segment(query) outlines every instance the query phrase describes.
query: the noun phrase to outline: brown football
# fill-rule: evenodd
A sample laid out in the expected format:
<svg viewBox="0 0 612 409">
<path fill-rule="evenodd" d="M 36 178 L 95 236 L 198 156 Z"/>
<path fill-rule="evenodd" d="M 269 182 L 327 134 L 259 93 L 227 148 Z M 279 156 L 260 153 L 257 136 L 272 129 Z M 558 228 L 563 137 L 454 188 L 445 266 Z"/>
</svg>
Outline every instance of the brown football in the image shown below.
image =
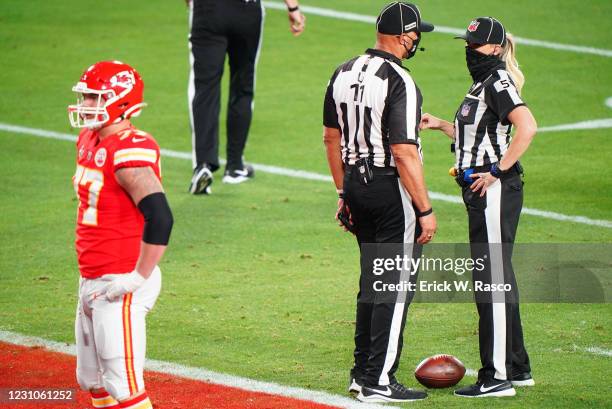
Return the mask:
<svg viewBox="0 0 612 409">
<path fill-rule="evenodd" d="M 457 384 L 463 377 L 466 371 L 465 367 L 459 359 L 451 355 L 443 354 L 439 354 L 424 359 L 415 369 L 415 377 L 421 384 L 429 388 L 446 388 Z"/>
</svg>

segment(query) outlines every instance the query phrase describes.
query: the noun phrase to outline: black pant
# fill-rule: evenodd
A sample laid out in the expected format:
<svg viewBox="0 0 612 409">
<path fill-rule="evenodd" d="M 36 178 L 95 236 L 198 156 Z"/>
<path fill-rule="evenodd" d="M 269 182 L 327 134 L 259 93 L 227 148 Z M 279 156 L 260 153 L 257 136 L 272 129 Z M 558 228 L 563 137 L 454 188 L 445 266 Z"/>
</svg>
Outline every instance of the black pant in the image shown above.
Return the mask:
<svg viewBox="0 0 612 409">
<path fill-rule="evenodd" d="M 512 286 L 512 292 L 491 294 L 482 299 L 481 295 L 476 302 L 479 315 L 479 344 L 482 367 L 479 371 L 479 379 L 512 379 L 512 373 L 530 372 L 529 358 L 524 343 L 518 301 L 518 290 L 511 261 L 512 250 L 523 202 L 523 183 L 520 176 L 516 171 L 491 185 L 484 197 L 480 197 L 480 192 L 474 193 L 466 186 L 462 187 L 463 199 L 467 209 L 469 221 L 469 234 L 473 259 L 485 257 L 488 261 L 482 271 L 474 271 L 473 276 L 474 286 L 477 280 L 486 283 L 502 284 L 506 283 Z"/>
<path fill-rule="evenodd" d="M 229 57 L 230 77 L 230 86 L 227 116 L 227 169 L 243 169 L 242 157 L 252 117 L 256 61 L 260 46 L 261 32 L 263 20 L 263 10 L 259 0 L 246 2 L 242 0 L 193 0 L 191 20 L 190 47 L 191 51 L 190 60 L 192 66 L 189 82 L 189 103 L 193 150 L 193 167 L 206 164 L 214 171 L 219 168 L 219 122 L 221 83 L 226 53 Z"/>
<path fill-rule="evenodd" d="M 393 302 L 374 302 L 366 296 L 372 294 L 372 289 L 365 287 L 372 284 L 372 275 L 371 254 L 366 254 L 366 248 L 372 249 L 372 243 L 413 243 L 420 233 L 420 227 L 416 219 L 411 200 L 404 190 L 398 177 L 375 175 L 374 180 L 367 185 L 362 185 L 358 179 L 357 172 L 347 173 L 344 182 L 345 200 L 350 209 L 353 221 L 357 229 L 356 233 L 361 255 L 360 291 L 357 297 L 354 364 L 351 374 L 370 385 L 385 385 L 395 382 L 395 373 L 398 367 L 403 344 L 403 332 L 406 320 L 406 313 L 411 300 L 411 295 L 403 299 L 397 299 Z M 416 274 L 410 277 L 410 281 L 416 282 Z"/>
</svg>

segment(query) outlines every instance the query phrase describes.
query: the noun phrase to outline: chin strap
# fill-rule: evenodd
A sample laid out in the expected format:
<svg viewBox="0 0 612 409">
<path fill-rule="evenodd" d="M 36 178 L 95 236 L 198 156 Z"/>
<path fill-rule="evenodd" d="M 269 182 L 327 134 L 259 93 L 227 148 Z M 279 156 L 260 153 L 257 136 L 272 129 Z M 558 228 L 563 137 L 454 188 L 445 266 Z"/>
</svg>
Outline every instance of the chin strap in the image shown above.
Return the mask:
<svg viewBox="0 0 612 409">
<path fill-rule="evenodd" d="M 144 103 L 140 103 L 133 106 L 127 110 L 121 115 L 113 121 L 113 124 L 119 123 L 123 120 L 128 119 L 132 117 L 138 117 L 141 113 L 142 108 L 146 107 L 148 105 L 147 104 L 143 102 Z"/>
<path fill-rule="evenodd" d="M 122 116 L 123 117 L 125 118 L 136 117 L 140 115 L 142 108 L 146 107 L 148 103 L 142 103 L 136 104 L 127 110 L 126 110 Z"/>
</svg>

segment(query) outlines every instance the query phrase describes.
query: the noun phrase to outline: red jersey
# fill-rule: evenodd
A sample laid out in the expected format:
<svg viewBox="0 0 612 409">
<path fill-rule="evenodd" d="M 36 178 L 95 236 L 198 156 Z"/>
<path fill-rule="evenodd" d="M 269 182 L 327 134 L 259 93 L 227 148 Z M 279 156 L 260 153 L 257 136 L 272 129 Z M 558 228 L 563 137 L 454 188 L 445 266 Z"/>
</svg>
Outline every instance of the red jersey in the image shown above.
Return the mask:
<svg viewBox="0 0 612 409">
<path fill-rule="evenodd" d="M 161 181 L 159 146 L 151 136 L 134 128 L 128 128 L 99 141 L 97 132 L 87 129 L 82 131 L 77 140 L 77 167 L 73 182 L 79 200 L 77 216 L 76 239 L 76 248 L 80 273 L 82 277 L 93 279 L 109 273 L 128 273 L 134 270 L 140 251 L 140 246 L 144 224 L 143 216 L 128 194 L 118 183 L 115 178 L 115 171 L 125 167 L 151 167 Z"/>
</svg>

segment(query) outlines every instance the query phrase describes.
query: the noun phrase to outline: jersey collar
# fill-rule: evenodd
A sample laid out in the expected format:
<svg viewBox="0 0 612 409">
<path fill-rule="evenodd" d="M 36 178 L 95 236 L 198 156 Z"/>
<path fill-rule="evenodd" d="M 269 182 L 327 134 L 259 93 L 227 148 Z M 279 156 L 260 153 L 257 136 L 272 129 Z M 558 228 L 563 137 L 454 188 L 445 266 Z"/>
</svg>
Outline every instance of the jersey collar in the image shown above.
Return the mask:
<svg viewBox="0 0 612 409">
<path fill-rule="evenodd" d="M 392 54 L 389 53 L 381 50 L 370 48 L 366 50 L 366 53 L 370 55 L 380 57 L 384 59 L 392 61 L 400 66 L 402 66 L 402 61 L 398 58 Z"/>
</svg>

